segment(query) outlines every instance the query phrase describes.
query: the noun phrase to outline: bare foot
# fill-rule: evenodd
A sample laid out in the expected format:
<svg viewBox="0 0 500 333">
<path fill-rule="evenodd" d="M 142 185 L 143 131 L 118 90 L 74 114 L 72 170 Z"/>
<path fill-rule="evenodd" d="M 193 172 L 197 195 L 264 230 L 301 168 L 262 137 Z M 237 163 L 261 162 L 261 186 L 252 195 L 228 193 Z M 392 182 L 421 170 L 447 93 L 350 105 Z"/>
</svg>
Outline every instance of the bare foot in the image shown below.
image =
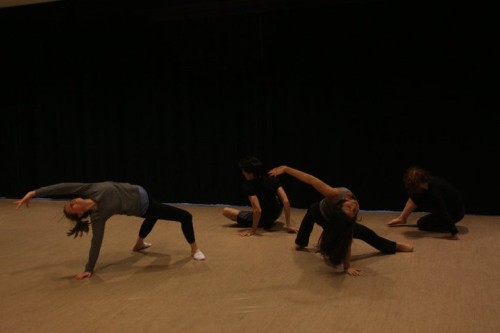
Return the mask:
<svg viewBox="0 0 500 333">
<path fill-rule="evenodd" d="M 138 252 L 146 249 L 152 246 L 152 244 L 150 243 L 144 242 L 141 244 L 136 244 L 133 249 L 133 251 L 134 251 Z"/>
<path fill-rule="evenodd" d="M 396 251 L 401 252 L 413 252 L 413 246 L 409 244 L 403 243 L 397 243 L 396 246 Z"/>
</svg>

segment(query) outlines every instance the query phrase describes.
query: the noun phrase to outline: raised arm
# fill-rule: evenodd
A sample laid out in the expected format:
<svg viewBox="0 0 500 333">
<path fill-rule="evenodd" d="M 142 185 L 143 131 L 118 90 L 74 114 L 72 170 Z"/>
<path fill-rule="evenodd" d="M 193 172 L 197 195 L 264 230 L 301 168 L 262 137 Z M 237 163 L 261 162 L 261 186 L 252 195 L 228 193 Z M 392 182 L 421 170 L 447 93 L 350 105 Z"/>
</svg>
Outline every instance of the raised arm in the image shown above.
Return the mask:
<svg viewBox="0 0 500 333">
<path fill-rule="evenodd" d="M 297 179 L 306 184 L 310 185 L 325 197 L 334 197 L 341 194 L 341 189 L 332 187 L 324 182 L 318 178 L 314 176 L 294 168 L 284 165 L 272 169 L 269 171 L 269 175 L 274 176 L 278 176 L 285 173 Z"/>
<path fill-rule="evenodd" d="M 64 195 L 79 194 L 85 191 L 88 184 L 82 183 L 60 183 L 56 184 L 38 188 L 38 189 L 28 192 L 23 198 L 13 202 L 17 205 L 15 209 L 19 209 L 24 203 L 29 208 L 29 200 L 36 196 L 40 197 L 58 195 Z"/>
</svg>

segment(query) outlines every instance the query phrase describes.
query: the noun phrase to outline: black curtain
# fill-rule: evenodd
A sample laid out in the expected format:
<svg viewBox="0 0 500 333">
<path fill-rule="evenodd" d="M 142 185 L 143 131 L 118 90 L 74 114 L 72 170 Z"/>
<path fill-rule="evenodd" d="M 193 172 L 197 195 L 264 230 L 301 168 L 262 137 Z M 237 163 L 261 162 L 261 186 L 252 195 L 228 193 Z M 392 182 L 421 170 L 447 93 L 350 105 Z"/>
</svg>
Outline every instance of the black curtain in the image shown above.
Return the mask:
<svg viewBox="0 0 500 333">
<path fill-rule="evenodd" d="M 0 196 L 17 197 L 34 188 L 58 182 L 115 180 L 141 184 L 162 201 L 202 204 L 248 204 L 241 191 L 242 177 L 236 163 L 242 156 L 252 154 L 261 158 L 268 168 L 285 163 L 317 175 L 334 186 L 347 186 L 356 193 L 364 210 L 401 210 L 406 199 L 401 180 L 405 168 L 416 163 L 453 182 L 464 194 L 470 214 L 499 214 L 495 191 L 499 184 L 496 150 L 500 142 L 498 104 L 494 97 L 497 89 L 497 32 L 493 11 L 470 4 L 460 6 L 392 1 L 320 1 L 296 2 L 262 1 L 148 2 L 133 5 L 116 2 L 59 2 L 0 10 L 0 26 L 2 70 L 1 97 L 2 176 Z M 319 197 L 313 190 L 285 176 L 281 178 L 295 207 L 303 208 Z"/>
</svg>

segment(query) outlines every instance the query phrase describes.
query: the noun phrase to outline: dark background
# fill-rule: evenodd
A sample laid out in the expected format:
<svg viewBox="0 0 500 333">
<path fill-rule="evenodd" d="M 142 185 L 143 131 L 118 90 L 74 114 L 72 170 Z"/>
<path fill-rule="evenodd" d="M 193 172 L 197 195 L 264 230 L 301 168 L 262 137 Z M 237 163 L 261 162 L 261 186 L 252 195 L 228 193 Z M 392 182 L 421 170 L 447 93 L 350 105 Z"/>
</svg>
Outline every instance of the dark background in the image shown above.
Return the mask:
<svg viewBox="0 0 500 333">
<path fill-rule="evenodd" d="M 35 188 L 59 182 L 115 180 L 141 184 L 163 202 L 206 204 L 249 204 L 241 189 L 242 177 L 236 163 L 246 154 L 259 156 L 268 168 L 285 163 L 316 175 L 334 186 L 347 186 L 356 193 L 364 210 L 402 210 L 406 198 L 401 178 L 406 167 L 417 164 L 450 181 L 463 192 L 469 214 L 500 214 L 497 197 L 499 164 L 497 154 L 500 141 L 498 105 L 498 26 L 493 9 L 478 3 L 403 1 L 194 1 L 67 1 L 0 9 L 1 100 L 1 168 L 0 196 L 16 198 Z M 303 208 L 319 197 L 313 190 L 286 175 L 281 177 L 294 207 Z"/>
</svg>

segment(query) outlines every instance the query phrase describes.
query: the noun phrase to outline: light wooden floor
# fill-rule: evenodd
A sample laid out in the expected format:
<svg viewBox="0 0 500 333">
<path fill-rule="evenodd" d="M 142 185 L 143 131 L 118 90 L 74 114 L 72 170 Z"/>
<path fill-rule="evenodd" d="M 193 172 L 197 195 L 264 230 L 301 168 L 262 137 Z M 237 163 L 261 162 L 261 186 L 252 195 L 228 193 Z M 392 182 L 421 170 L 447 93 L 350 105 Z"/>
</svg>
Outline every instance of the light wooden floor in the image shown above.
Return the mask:
<svg viewBox="0 0 500 333">
<path fill-rule="evenodd" d="M 65 236 L 70 224 L 62 217 L 62 201 L 32 200 L 29 209 L 14 210 L 13 199 L 2 199 L 0 203 L 1 296 L 0 313 L 0 332 L 12 333 L 75 332 L 191 332 L 243 333 L 248 332 L 391 332 L 488 333 L 500 331 L 500 216 L 467 216 L 459 225 L 461 241 L 450 241 L 439 239 L 440 234 L 423 233 L 410 226 L 390 228 L 385 225 L 397 212 L 362 212 L 363 222 L 385 238 L 413 243 L 416 252 L 383 255 L 359 240 L 355 240 L 353 250 L 353 265 L 363 270 L 362 277 L 351 277 L 335 272 L 318 254 L 293 250 L 294 236 L 283 231 L 265 232 L 259 237 L 241 238 L 232 223 L 221 215 L 222 206 L 178 205 L 193 213 L 197 241 L 208 258 L 203 263 L 191 260 L 189 248 L 177 223 L 159 221 L 148 239 L 154 245 L 144 254 L 131 252 L 141 221 L 136 217 L 116 216 L 109 220 L 95 275 L 91 279 L 76 281 L 71 278 L 84 269 L 91 235 L 76 239 Z M 305 210 L 293 209 L 294 224 L 298 227 Z M 314 244 L 321 230 L 316 227 L 311 238 Z"/>
</svg>

